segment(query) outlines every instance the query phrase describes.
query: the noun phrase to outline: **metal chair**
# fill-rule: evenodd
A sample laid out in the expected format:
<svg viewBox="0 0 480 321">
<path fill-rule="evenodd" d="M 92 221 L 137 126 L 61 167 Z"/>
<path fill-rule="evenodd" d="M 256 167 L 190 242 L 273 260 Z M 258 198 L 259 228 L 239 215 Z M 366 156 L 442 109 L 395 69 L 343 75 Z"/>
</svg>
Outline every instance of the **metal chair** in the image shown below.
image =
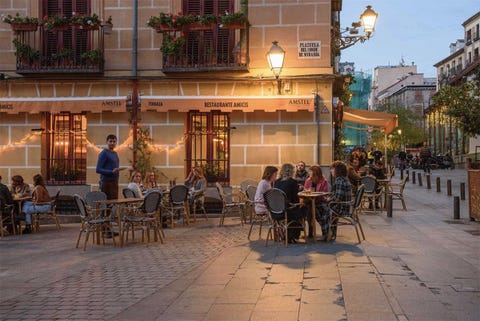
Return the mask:
<svg viewBox="0 0 480 321">
<path fill-rule="evenodd" d="M 35 232 L 38 232 L 40 229 L 40 221 L 44 219 L 52 219 L 54 220 L 56 225 L 57 231 L 60 231 L 61 227 L 58 217 L 56 213 L 56 207 L 60 194 L 60 190 L 58 190 L 56 194 L 49 203 L 50 205 L 50 210 L 47 212 L 37 212 L 32 214 L 33 225 L 32 225 Z"/>
<path fill-rule="evenodd" d="M 365 241 L 365 236 L 358 215 L 362 202 L 363 197 L 365 190 L 365 186 L 361 184 L 358 188 L 353 202 L 340 202 L 332 201 L 327 204 L 330 210 L 329 228 L 327 237 L 327 241 L 336 239 L 337 227 L 341 225 L 350 225 L 354 227 L 356 232 L 359 243 L 361 243 L 360 235 L 357 228 L 359 228 L 363 238 Z"/>
<path fill-rule="evenodd" d="M 136 193 L 132 190 L 128 188 L 124 188 L 122 191 L 122 196 L 123 194 L 124 198 L 139 198 L 134 194 Z"/>
<path fill-rule="evenodd" d="M 147 236 L 147 242 L 150 242 L 150 229 L 153 229 L 154 235 L 154 240 L 160 239 L 161 243 L 163 243 L 163 236 L 160 230 L 161 228 L 159 213 L 160 204 L 162 199 L 162 191 L 150 191 L 145 197 L 142 203 L 139 207 L 129 208 L 128 213 L 124 218 L 124 225 L 122 231 L 122 238 L 126 235 L 125 241 L 128 241 L 128 233 L 130 229 L 132 233 L 132 240 L 134 240 L 135 230 L 140 230 L 142 233 L 142 242 L 145 242 L 145 233 Z"/>
<path fill-rule="evenodd" d="M 196 221 L 196 214 L 197 208 L 202 211 L 203 211 L 203 215 L 206 220 L 208 220 L 206 210 L 204 206 L 205 200 L 205 192 L 202 190 L 198 190 L 200 191 L 195 191 L 191 197 L 193 198 L 192 202 L 193 212 L 193 219 L 195 223 Z"/>
<path fill-rule="evenodd" d="M 89 191 L 85 196 L 85 202 L 88 210 L 92 212 L 96 212 L 98 211 L 99 213 L 95 213 L 96 217 L 99 214 L 103 217 L 108 217 L 111 210 L 111 208 L 108 208 L 104 203 L 99 206 L 94 202 L 98 201 L 107 200 L 107 194 L 101 191 Z"/>
<path fill-rule="evenodd" d="M 257 187 L 258 186 L 258 182 L 256 180 L 250 179 L 246 179 L 240 183 L 240 188 L 245 194 L 246 192 L 248 187 L 251 186 Z"/>
<path fill-rule="evenodd" d="M 12 204 L 8 205 L 3 204 L 2 200 L 0 200 L 0 236 L 3 237 L 5 236 L 5 232 L 15 235 L 16 234 L 16 230 L 14 212 L 14 206 L 16 206 Z M 12 230 L 11 233 L 7 230 L 7 226 L 9 226 L 9 224 Z"/>
<path fill-rule="evenodd" d="M 373 176 L 363 176 L 360 181 L 365 187 L 365 190 L 363 196 L 362 204 L 361 208 L 363 212 L 372 211 L 375 215 L 377 211 L 376 203 L 380 204 L 380 209 L 382 206 L 382 201 L 383 191 L 382 193 L 383 188 L 378 188 L 378 184 L 376 178 Z M 372 208 L 370 211 L 369 205 L 372 204 Z"/>
<path fill-rule="evenodd" d="M 407 211 L 407 209 L 403 193 L 409 175 L 405 175 L 403 179 L 402 179 L 400 183 L 389 183 L 388 186 L 388 193 L 393 196 L 392 197 L 392 201 L 395 200 L 399 200 L 402 202 L 403 210 Z"/>
<path fill-rule="evenodd" d="M 246 192 L 248 199 L 247 204 L 247 208 L 250 213 L 250 227 L 248 235 L 248 239 L 250 240 L 250 238 L 253 228 L 254 224 L 258 223 L 259 227 L 259 238 L 261 238 L 262 227 L 264 223 L 268 223 L 268 213 L 259 213 L 255 212 L 255 196 L 257 188 L 257 186 L 255 186 L 249 185 L 246 190 Z"/>
<path fill-rule="evenodd" d="M 236 208 L 240 213 L 241 223 L 243 226 L 244 220 L 245 211 L 246 201 L 245 203 L 246 196 L 242 195 L 243 192 L 240 191 L 236 193 L 228 194 L 225 193 L 222 185 L 217 182 L 216 187 L 223 205 L 222 209 L 222 213 L 220 218 L 219 225 L 220 226 L 224 225 L 225 216 L 233 212 Z"/>
<path fill-rule="evenodd" d="M 111 223 L 110 218 L 106 217 L 103 218 L 97 217 L 96 213 L 89 210 L 85 201 L 80 195 L 76 194 L 75 193 L 74 198 L 78 210 L 80 214 L 81 221 L 81 225 L 76 244 L 76 248 L 78 248 L 82 234 L 85 233 L 85 237 L 83 249 L 85 252 L 87 243 L 89 238 L 89 235 L 92 231 L 94 234 L 93 242 L 95 239 L 95 234 L 99 234 L 103 231 L 111 229 Z M 115 236 L 112 232 L 112 240 L 114 245 L 116 245 Z M 101 235 L 104 246 L 105 244 L 105 238 L 103 232 Z"/>
<path fill-rule="evenodd" d="M 188 201 L 189 189 L 184 185 L 180 184 L 172 187 L 169 192 L 169 201 L 161 206 L 162 212 L 162 218 L 165 214 L 171 221 L 171 227 L 173 228 L 175 224 L 175 217 L 177 214 L 183 216 L 183 224 L 189 224 L 189 205 Z"/>
<path fill-rule="evenodd" d="M 269 214 L 269 220 L 270 224 L 266 239 L 266 245 L 267 247 L 269 238 L 275 240 L 284 239 L 285 245 L 288 248 L 288 231 L 292 224 L 298 221 L 293 220 L 288 221 L 288 217 L 287 210 L 298 206 L 300 204 L 290 204 L 286 195 L 282 190 L 275 188 L 265 191 L 264 196 L 265 204 Z M 305 234 L 305 223 L 303 219 L 300 223 Z"/>
</svg>

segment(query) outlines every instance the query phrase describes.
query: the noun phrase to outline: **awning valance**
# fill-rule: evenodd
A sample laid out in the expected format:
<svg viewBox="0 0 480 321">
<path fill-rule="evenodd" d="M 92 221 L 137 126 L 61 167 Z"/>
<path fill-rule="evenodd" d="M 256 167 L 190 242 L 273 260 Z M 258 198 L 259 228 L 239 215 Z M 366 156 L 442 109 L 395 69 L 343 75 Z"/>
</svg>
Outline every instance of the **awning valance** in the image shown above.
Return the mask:
<svg viewBox="0 0 480 321">
<path fill-rule="evenodd" d="M 125 97 L 111 96 L 104 96 L 100 97 L 72 97 L 38 98 L 0 98 L 0 113 L 5 112 L 11 114 L 15 114 L 23 112 L 28 113 L 34 113 L 47 112 L 56 113 L 68 111 L 73 112 L 80 112 L 85 111 L 97 113 L 105 111 L 122 112 L 126 112 L 126 101 Z"/>
<path fill-rule="evenodd" d="M 185 96 L 181 97 L 177 96 L 141 96 L 141 107 L 142 111 L 152 110 L 159 111 L 163 111 L 174 110 L 182 112 L 187 112 L 190 110 L 198 110 L 202 111 L 219 110 L 226 112 L 237 110 L 245 112 L 251 112 L 258 110 L 269 112 L 273 112 L 279 110 L 283 110 L 293 112 L 301 110 L 314 111 L 314 101 L 313 96 L 285 96 L 281 97 L 263 96 L 259 97 L 245 96 Z"/>
<path fill-rule="evenodd" d="M 343 122 L 350 122 L 360 124 L 362 124 L 373 127 L 376 129 L 384 130 L 385 135 L 393 131 L 398 125 L 398 115 L 394 114 L 364 110 L 346 107 L 343 107 Z"/>
</svg>

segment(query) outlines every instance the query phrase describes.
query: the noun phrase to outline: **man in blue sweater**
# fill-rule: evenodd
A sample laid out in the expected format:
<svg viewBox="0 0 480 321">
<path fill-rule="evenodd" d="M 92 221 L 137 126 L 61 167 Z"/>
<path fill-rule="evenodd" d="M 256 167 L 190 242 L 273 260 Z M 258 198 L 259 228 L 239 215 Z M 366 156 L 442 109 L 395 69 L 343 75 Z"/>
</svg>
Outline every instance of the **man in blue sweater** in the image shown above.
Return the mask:
<svg viewBox="0 0 480 321">
<path fill-rule="evenodd" d="M 119 158 L 117 152 L 113 149 L 115 149 L 117 143 L 117 139 L 115 135 L 111 134 L 107 136 L 106 140 L 108 148 L 102 150 L 99 155 L 96 168 L 96 173 L 100 174 L 100 180 L 99 185 L 102 192 L 106 193 L 108 199 L 118 199 L 118 191 L 119 173 L 120 169 L 119 164 Z"/>
</svg>

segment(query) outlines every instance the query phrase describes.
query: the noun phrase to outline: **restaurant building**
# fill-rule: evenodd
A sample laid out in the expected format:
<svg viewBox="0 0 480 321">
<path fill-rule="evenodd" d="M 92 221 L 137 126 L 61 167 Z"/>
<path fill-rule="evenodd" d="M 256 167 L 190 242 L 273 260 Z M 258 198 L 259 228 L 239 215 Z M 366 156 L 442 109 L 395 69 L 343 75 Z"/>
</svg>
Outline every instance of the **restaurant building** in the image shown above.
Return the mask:
<svg viewBox="0 0 480 321">
<path fill-rule="evenodd" d="M 155 1 L 28 0 L 24 1 L 9 1 L 0 8 L 1 15 L 39 18 L 48 17 L 49 22 L 31 28 L 12 23 L 0 23 L 0 172 L 6 184 L 13 175 L 20 174 L 30 183 L 33 174 L 42 173 L 50 185 L 89 185 L 94 189 L 99 185 L 95 169 L 98 152 L 106 146 L 105 139 L 109 133 L 118 136 L 118 151 L 122 166 L 130 166 L 136 159 L 131 149 L 140 129 L 147 132 L 150 140 L 148 150 L 160 182 L 182 181 L 192 166 L 200 165 L 208 169 L 211 178 L 236 187 L 245 178 L 260 179 L 265 166 L 299 161 L 326 166 L 332 161 L 332 90 L 335 79 L 330 29 L 341 8 L 341 1 L 229 0 L 159 0 Z M 187 24 L 168 29 L 158 25 L 146 25 L 151 17 L 160 17 L 161 12 L 178 16 L 192 15 L 205 17 L 210 14 L 219 16 L 241 12 L 248 16 L 248 23 L 227 25 L 220 20 L 201 30 Z M 284 64 L 277 79 L 270 68 L 266 56 L 275 40 L 285 52 Z M 121 173 L 121 184 L 128 183 L 128 171 Z M 67 26 L 60 26 L 62 17 L 68 18 Z M 103 21 L 97 23 L 95 15 Z"/>
</svg>

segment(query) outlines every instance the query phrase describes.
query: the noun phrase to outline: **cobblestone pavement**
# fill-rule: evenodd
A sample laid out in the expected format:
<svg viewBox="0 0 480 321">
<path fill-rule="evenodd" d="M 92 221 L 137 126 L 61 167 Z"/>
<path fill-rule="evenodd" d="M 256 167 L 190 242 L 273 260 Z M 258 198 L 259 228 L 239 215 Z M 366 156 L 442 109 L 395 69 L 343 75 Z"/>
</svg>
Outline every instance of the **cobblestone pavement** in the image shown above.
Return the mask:
<svg viewBox="0 0 480 321">
<path fill-rule="evenodd" d="M 114 248 L 110 246 L 89 246 L 85 252 L 74 248 L 77 227 L 73 225 L 65 226 L 59 234 L 47 226 L 39 234 L 25 235 L 21 237 L 8 237 L 0 241 L 1 255 L 9 261 L 2 260 L 0 271 L 1 285 L 0 320 L 52 319 L 106 320 L 165 286 L 221 253 L 224 249 L 245 241 L 245 232 L 239 224 L 217 228 L 214 224 L 219 221 L 211 219 L 207 222 L 199 223 L 193 228 L 166 229 L 167 238 L 166 243 L 129 244 L 123 248 Z"/>
</svg>

